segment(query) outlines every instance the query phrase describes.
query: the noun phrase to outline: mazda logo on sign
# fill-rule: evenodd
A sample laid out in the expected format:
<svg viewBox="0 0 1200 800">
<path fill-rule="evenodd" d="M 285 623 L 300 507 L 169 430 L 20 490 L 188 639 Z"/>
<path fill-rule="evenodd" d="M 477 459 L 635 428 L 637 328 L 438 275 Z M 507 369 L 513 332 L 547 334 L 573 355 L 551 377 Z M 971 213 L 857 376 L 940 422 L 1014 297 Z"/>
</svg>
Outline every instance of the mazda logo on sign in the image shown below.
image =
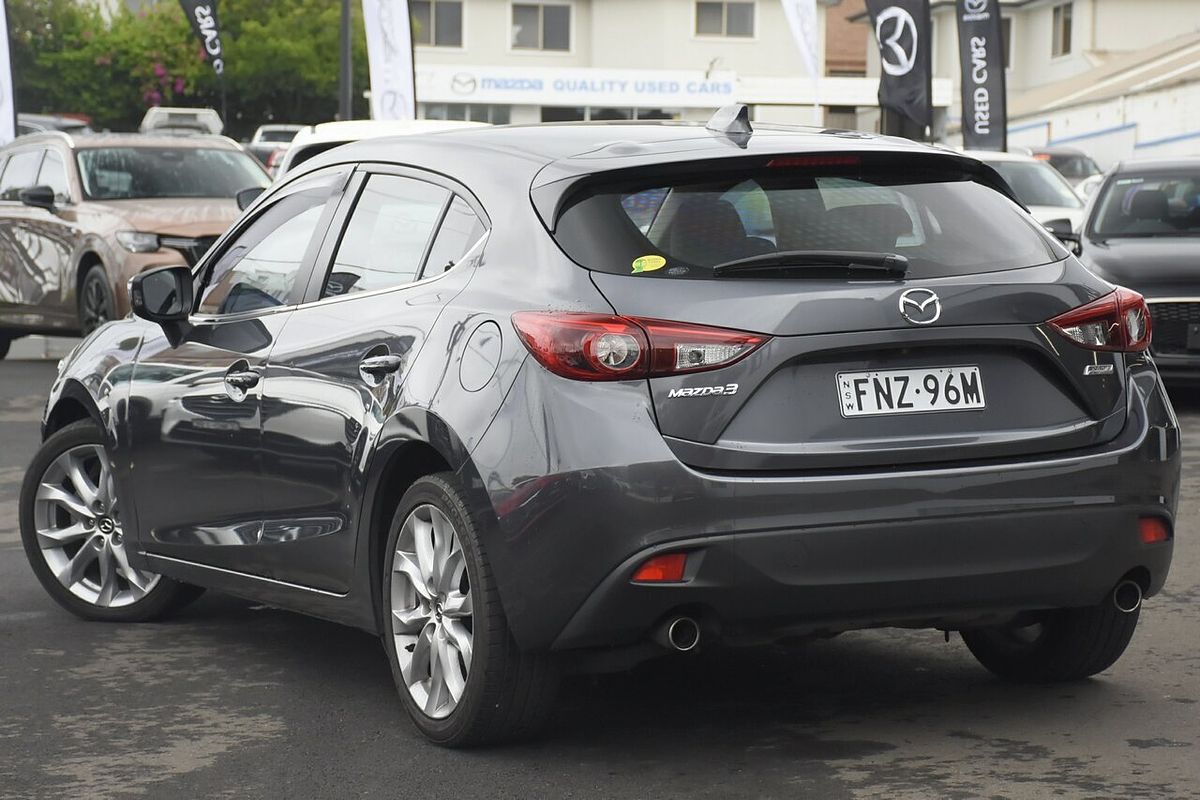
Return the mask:
<svg viewBox="0 0 1200 800">
<path fill-rule="evenodd" d="M 467 73 L 457 73 L 451 79 L 451 88 L 455 93 L 464 95 L 475 93 L 477 86 L 477 80 L 474 75 Z"/>
<path fill-rule="evenodd" d="M 903 8 L 892 6 L 883 10 L 876 19 L 876 36 L 881 52 L 881 66 L 889 75 L 900 76 L 908 74 L 916 64 L 918 45 L 917 26 L 911 14 Z"/>
<path fill-rule="evenodd" d="M 982 14 L 987 10 L 988 0 L 964 0 L 965 13 L 973 15 Z"/>
<path fill-rule="evenodd" d="M 905 320 L 915 325 L 928 325 L 938 320 L 942 311 L 939 297 L 931 290 L 923 288 L 908 289 L 899 296 L 899 312 Z"/>
</svg>

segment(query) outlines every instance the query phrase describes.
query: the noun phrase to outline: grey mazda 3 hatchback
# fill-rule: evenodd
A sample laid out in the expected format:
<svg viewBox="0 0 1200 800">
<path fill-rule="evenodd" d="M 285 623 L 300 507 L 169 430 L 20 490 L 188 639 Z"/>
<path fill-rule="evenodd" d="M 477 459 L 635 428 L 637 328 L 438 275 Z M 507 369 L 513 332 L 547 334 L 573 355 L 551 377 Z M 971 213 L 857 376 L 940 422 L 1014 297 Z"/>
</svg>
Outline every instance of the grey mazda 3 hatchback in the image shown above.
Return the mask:
<svg viewBox="0 0 1200 800">
<path fill-rule="evenodd" d="M 972 158 L 903 141 L 846 132 L 747 126 L 744 110 L 728 109 L 711 123 L 494 127 L 356 144 L 323 154 L 261 196 L 196 266 L 145 271 L 130 282 L 134 316 L 101 327 L 64 361 L 45 410 L 43 446 L 30 467 L 20 503 L 23 541 L 36 574 L 56 601 L 84 618 L 126 622 L 164 617 L 209 587 L 356 626 L 381 636 L 405 708 L 423 734 L 439 744 L 464 745 L 528 734 L 550 709 L 561 672 L 622 668 L 659 654 L 893 625 L 958 631 L 984 667 L 1019 682 L 1081 679 L 1108 668 L 1131 640 L 1142 600 L 1162 588 L 1171 560 L 1180 463 L 1178 426 L 1148 351 L 1151 322 L 1141 295 L 1096 278 L 1030 218 L 993 170 Z"/>
</svg>

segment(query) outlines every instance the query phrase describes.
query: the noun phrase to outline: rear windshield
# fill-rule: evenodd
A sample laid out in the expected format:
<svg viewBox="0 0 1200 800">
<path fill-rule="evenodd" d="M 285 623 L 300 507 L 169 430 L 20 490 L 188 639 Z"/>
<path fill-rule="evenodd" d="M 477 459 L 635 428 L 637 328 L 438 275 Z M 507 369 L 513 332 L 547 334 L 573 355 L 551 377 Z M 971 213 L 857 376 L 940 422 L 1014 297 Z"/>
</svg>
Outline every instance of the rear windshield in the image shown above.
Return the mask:
<svg viewBox="0 0 1200 800">
<path fill-rule="evenodd" d="M 909 261 L 908 276 L 919 278 L 982 273 L 1033 266 L 1060 260 L 1065 255 L 1021 208 L 995 190 L 965 179 L 923 180 L 887 175 L 822 176 L 770 169 L 739 173 L 719 180 L 687 181 L 683 178 L 596 187 L 573 199 L 556 220 L 555 238 L 570 258 L 586 268 L 610 273 L 675 278 L 707 278 L 715 265 L 779 251 L 810 250 L 868 251 L 904 255 Z"/>
<path fill-rule="evenodd" d="M 1097 201 L 1092 233 L 1105 238 L 1173 236 L 1200 236 L 1200 171 L 1182 169 L 1176 173 L 1122 174 L 1109 181 Z"/>
<path fill-rule="evenodd" d="M 270 179 L 254 160 L 240 150 L 211 148 L 173 147 L 104 147 L 79 150 L 77 156 L 84 193 L 90 200 L 105 200 L 159 198 L 232 198 L 241 190 L 254 187 L 263 188 L 269 185 Z"/>
</svg>

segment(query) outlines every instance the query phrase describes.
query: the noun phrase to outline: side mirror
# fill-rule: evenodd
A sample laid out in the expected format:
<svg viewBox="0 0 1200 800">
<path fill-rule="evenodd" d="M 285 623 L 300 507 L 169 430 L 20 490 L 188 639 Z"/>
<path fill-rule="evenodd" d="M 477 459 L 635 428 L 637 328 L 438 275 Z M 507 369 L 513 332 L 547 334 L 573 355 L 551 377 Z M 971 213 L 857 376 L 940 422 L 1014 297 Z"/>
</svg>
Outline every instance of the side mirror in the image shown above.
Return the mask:
<svg viewBox="0 0 1200 800">
<path fill-rule="evenodd" d="M 185 266 L 169 266 L 150 270 L 135 275 L 129 282 L 130 307 L 134 315 L 159 324 L 162 328 L 172 346 L 176 346 L 183 336 L 193 304 L 193 278 L 190 268 Z"/>
<path fill-rule="evenodd" d="M 43 185 L 29 187 L 19 191 L 19 198 L 22 203 L 28 206 L 46 209 L 52 211 L 55 206 L 55 193 L 51 187 Z"/>
<path fill-rule="evenodd" d="M 237 192 L 235 197 L 239 210 L 244 210 L 250 206 L 266 189 L 259 187 L 251 187 Z"/>
<path fill-rule="evenodd" d="M 1082 253 L 1082 239 L 1081 235 L 1073 231 L 1071 222 L 1066 218 L 1051 220 L 1044 224 L 1044 228 L 1068 248 L 1076 257 Z"/>
</svg>

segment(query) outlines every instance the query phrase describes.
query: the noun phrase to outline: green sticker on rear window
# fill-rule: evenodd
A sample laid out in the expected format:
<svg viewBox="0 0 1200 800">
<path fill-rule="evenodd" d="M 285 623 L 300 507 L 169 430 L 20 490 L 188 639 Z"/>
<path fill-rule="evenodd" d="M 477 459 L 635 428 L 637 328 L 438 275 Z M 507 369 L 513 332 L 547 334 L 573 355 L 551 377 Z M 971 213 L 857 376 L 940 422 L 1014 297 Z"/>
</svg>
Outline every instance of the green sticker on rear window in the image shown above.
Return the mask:
<svg viewBox="0 0 1200 800">
<path fill-rule="evenodd" d="M 632 263 L 632 273 L 639 273 L 658 270 L 666 265 L 666 259 L 658 255 L 646 255 L 635 259 Z"/>
</svg>

